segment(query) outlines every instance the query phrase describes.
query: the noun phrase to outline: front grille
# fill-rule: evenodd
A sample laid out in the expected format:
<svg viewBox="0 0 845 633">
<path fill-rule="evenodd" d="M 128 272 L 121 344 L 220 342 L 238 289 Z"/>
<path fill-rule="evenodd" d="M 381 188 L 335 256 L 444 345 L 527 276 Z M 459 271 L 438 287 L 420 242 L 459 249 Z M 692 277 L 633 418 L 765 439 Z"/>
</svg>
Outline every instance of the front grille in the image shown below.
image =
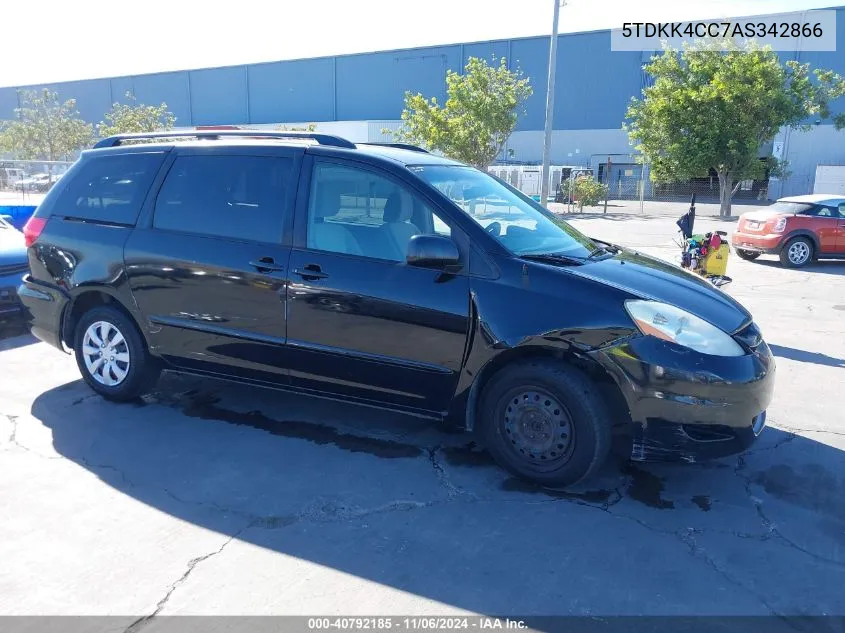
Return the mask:
<svg viewBox="0 0 845 633">
<path fill-rule="evenodd" d="M 761 332 L 754 322 L 753 322 L 733 335 L 733 338 L 746 348 L 751 350 L 755 350 L 759 346 L 762 341 L 762 336 Z"/>
<path fill-rule="evenodd" d="M 2 276 L 20 273 L 21 274 L 28 272 L 28 264 L 23 263 L 21 264 L 14 264 L 0 265 L 0 276 Z"/>
</svg>

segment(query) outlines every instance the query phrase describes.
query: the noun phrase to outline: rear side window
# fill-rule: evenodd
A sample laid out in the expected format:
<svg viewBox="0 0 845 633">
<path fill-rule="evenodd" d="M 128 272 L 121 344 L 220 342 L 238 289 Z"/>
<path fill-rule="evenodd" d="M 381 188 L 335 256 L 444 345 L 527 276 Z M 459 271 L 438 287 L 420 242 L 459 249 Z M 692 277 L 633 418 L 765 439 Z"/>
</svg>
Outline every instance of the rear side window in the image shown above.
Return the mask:
<svg viewBox="0 0 845 633">
<path fill-rule="evenodd" d="M 845 217 L 845 203 L 839 204 L 836 201 L 827 203 L 823 206 L 819 207 L 818 216 L 823 217 L 838 218 Z"/>
<path fill-rule="evenodd" d="M 90 158 L 79 164 L 72 174 L 62 179 L 63 188 L 56 199 L 52 210 L 52 214 L 86 220 L 131 225 L 135 224 L 145 197 L 156 173 L 164 158 L 164 152 L 144 153 L 111 154 Z"/>
<path fill-rule="evenodd" d="M 209 155 L 205 156 L 180 156 L 174 162 L 159 192 L 156 202 L 153 224 L 154 228 L 252 241 L 278 242 L 282 236 L 285 203 L 290 189 L 293 170 L 293 159 L 280 157 L 229 155 Z"/>
</svg>

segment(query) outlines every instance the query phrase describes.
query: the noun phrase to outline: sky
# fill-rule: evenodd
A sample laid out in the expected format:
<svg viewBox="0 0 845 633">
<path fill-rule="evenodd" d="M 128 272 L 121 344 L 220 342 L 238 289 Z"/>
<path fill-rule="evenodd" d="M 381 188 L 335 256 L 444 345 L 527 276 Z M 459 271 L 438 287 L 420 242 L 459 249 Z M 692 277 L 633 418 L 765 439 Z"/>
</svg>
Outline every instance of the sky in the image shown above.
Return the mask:
<svg viewBox="0 0 845 633">
<path fill-rule="evenodd" d="M 554 0 L 235 0 L 215 6 L 207 0 L 40 0 L 34 3 L 4 1 L 0 19 L 0 40 L 4 54 L 0 66 L 0 86 L 11 86 L 320 56 L 535 35 L 550 34 Z M 569 0 L 561 11 L 560 32 L 620 28 L 623 22 L 657 22 L 745 16 L 837 6 L 836 0 Z"/>
</svg>

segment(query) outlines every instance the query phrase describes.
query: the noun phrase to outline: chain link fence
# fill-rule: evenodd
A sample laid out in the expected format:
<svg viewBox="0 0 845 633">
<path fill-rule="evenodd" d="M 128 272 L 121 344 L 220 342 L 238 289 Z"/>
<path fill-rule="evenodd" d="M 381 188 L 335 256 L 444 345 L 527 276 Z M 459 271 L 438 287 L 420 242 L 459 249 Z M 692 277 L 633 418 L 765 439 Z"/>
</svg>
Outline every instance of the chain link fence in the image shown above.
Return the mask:
<svg viewBox="0 0 845 633">
<path fill-rule="evenodd" d="M 598 170 L 598 179 L 608 187 L 609 198 L 616 200 L 634 200 L 672 202 L 689 201 L 693 193 L 698 201 L 719 203 L 719 178 L 714 174 L 704 178 L 696 178 L 683 181 L 665 183 L 655 182 L 650 179 L 650 165 L 630 164 L 612 165 L 608 171 L 603 163 Z M 745 180 L 737 184 L 732 200 L 736 202 L 766 201 L 768 193 L 768 178 L 759 180 Z"/>
<path fill-rule="evenodd" d="M 715 178 L 693 179 L 685 182 L 665 183 L 648 183 L 645 199 L 659 201 L 688 201 L 694 192 L 697 201 L 719 203 L 719 180 Z M 736 190 L 732 197 L 732 202 L 766 202 L 768 194 L 768 186 L 769 180 L 746 180 L 736 184 Z"/>
<path fill-rule="evenodd" d="M 602 162 L 593 165 L 571 166 L 550 165 L 550 202 L 567 204 L 569 208 L 578 205 L 568 198 L 566 181 L 574 178 L 591 177 L 607 187 L 608 201 L 626 202 L 639 201 L 688 203 L 694 193 L 698 202 L 719 204 L 719 179 L 714 173 L 707 177 L 667 183 L 651 181 L 649 164 L 639 164 L 633 156 L 619 156 L 618 161 Z M 541 175 L 541 165 L 492 165 L 489 171 L 539 201 Z M 735 185 L 732 201 L 736 203 L 765 204 L 768 198 L 769 179 L 743 181 Z"/>
</svg>

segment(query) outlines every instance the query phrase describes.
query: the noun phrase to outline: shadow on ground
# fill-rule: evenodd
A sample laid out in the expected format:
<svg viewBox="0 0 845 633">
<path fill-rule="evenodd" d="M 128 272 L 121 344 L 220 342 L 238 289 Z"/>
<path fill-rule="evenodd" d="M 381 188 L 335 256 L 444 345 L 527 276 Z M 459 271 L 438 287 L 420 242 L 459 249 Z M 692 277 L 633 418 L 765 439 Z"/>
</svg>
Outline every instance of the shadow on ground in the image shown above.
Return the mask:
<svg viewBox="0 0 845 633">
<path fill-rule="evenodd" d="M 784 267 L 776 257 L 763 256 L 759 259 L 755 260 L 754 263 L 768 267 L 781 268 L 787 274 L 792 273 L 796 274 L 801 273 L 809 273 L 841 276 L 845 275 L 845 259 L 841 260 L 824 260 L 816 261 L 804 267 L 796 269 Z"/>
<path fill-rule="evenodd" d="M 0 351 L 8 350 L 37 342 L 37 339 L 30 334 L 28 329 L 22 320 L 18 318 L 0 321 Z"/>
<path fill-rule="evenodd" d="M 806 363 L 810 363 L 832 367 L 845 368 L 845 359 L 832 357 L 825 354 L 797 349 L 773 344 L 768 345 L 775 356 Z"/>
<path fill-rule="evenodd" d="M 51 429 L 55 450 L 123 493 L 174 517 L 264 548 L 462 609 L 491 614 L 629 613 L 714 614 L 830 613 L 839 600 L 844 568 L 840 543 L 845 530 L 845 453 L 830 446 L 771 427 L 745 456 L 701 465 L 609 465 L 592 483 L 567 491 L 543 490 L 509 477 L 464 435 L 439 433 L 423 421 L 358 407 L 341 408 L 343 418 L 319 401 L 213 381 L 165 375 L 158 392 L 133 404 L 116 405 L 103 401 L 78 381 L 47 391 L 34 400 L 32 415 Z M 702 598 L 719 587 L 730 587 L 711 602 Z M 787 575 L 803 587 L 799 593 L 780 580 Z M 814 605 L 802 604 L 804 591 L 813 593 Z M 643 604 L 641 595 L 662 595 Z"/>
</svg>

